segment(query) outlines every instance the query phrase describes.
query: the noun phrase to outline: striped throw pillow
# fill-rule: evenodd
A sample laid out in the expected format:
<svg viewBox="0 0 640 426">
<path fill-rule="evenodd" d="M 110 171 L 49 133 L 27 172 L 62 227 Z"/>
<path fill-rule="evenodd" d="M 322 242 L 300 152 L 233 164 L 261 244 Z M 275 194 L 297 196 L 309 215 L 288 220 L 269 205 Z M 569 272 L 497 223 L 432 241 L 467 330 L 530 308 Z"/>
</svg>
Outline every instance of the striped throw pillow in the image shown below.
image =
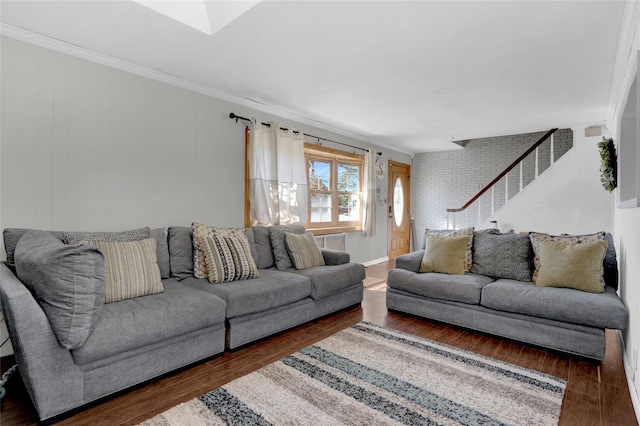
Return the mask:
<svg viewBox="0 0 640 426">
<path fill-rule="evenodd" d="M 215 235 L 197 236 L 198 242 L 203 251 L 205 261 L 207 265 L 208 278 L 211 283 L 221 283 L 258 278 L 259 272 L 252 255 L 248 239 L 245 234 L 240 235 L 221 236 Z"/>
<path fill-rule="evenodd" d="M 310 268 L 316 266 L 321 266 L 325 265 L 324 258 L 321 251 L 316 242 L 313 234 L 309 232 L 302 234 L 300 234 L 285 232 L 285 239 L 287 250 L 288 251 L 295 269 L 300 270 Z"/>
<path fill-rule="evenodd" d="M 212 236 L 223 237 L 233 236 L 238 238 L 247 237 L 244 228 L 216 228 L 194 222 L 192 223 L 193 241 L 193 256 L 194 266 L 193 273 L 196 278 L 208 278 L 209 275 L 207 263 L 205 259 L 205 252 L 202 246 L 200 237 Z"/>
<path fill-rule="evenodd" d="M 152 238 L 142 240 L 125 242 L 91 241 L 83 241 L 82 244 L 90 245 L 99 249 L 105 257 L 105 303 L 109 303 L 163 292 L 164 290 L 157 261 L 157 240 Z"/>
</svg>

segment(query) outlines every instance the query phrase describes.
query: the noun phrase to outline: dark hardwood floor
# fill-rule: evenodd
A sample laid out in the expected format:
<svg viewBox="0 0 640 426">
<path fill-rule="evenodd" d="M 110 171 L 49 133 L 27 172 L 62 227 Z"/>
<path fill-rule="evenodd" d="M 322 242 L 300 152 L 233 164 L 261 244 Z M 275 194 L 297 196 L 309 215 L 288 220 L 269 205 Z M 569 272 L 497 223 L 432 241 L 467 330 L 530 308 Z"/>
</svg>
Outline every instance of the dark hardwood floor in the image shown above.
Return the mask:
<svg viewBox="0 0 640 426">
<path fill-rule="evenodd" d="M 306 324 L 231 353 L 226 353 L 213 359 L 107 399 L 60 421 L 59 425 L 97 425 L 136 424 L 182 402 L 186 401 L 253 371 L 360 321 L 365 320 L 445 343 L 563 378 L 568 381 L 559 425 L 637 425 L 616 334 L 612 331 L 607 331 L 607 348 L 605 359 L 599 364 L 568 356 L 535 348 L 414 317 L 386 311 L 384 281 L 391 263 L 384 263 L 367 268 L 367 286 L 362 306 L 351 308 Z M 16 373 L 9 381 L 0 416 L 0 426 L 37 424 L 37 416 L 20 378 Z M 13 356 L 0 359 L 2 372 L 13 364 Z"/>
</svg>

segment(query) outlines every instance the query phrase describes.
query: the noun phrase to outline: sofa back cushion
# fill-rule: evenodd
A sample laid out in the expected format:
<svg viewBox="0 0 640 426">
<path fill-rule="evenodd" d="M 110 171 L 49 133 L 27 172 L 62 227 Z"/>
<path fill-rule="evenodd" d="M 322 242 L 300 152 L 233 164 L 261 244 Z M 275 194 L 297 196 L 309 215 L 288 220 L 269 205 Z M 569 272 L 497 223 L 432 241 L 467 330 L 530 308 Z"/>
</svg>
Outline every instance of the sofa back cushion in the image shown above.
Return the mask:
<svg viewBox="0 0 640 426">
<path fill-rule="evenodd" d="M 170 270 L 170 263 L 168 243 L 168 238 L 166 228 L 157 228 L 155 229 L 151 229 L 150 233 L 150 237 L 157 239 L 157 261 L 161 276 L 162 279 L 167 279 L 171 277 Z"/>
<path fill-rule="evenodd" d="M 532 252 L 531 243 L 528 235 L 509 233 L 503 234 L 478 231 L 474 232 L 472 273 L 505 279 L 513 279 L 530 283 L 532 279 Z"/>
<path fill-rule="evenodd" d="M 255 241 L 256 259 L 255 257 L 256 263 L 259 269 L 267 269 L 275 266 L 275 262 L 270 236 L 269 227 L 265 226 L 252 226 Z"/>
<path fill-rule="evenodd" d="M 6 260 L 7 265 L 15 272 L 15 261 L 14 255 L 17 243 L 23 235 L 33 229 L 21 228 L 6 228 L 3 232 L 4 243 L 6 254 L 7 259 Z M 48 232 L 61 242 L 63 238 L 63 231 L 42 231 L 44 232 Z"/>
<path fill-rule="evenodd" d="M 81 347 L 94 329 L 98 321 L 105 297 L 105 265 L 104 256 L 97 248 L 85 245 L 66 245 L 57 237 L 46 231 L 31 230 L 24 233 L 15 246 L 14 256 L 17 276 L 33 294 L 45 313 L 60 344 L 67 349 L 73 349 Z"/>
<path fill-rule="evenodd" d="M 192 231 L 191 227 L 168 227 L 168 239 L 171 275 L 172 277 L 180 280 L 189 277 L 193 277 L 193 254 Z"/>
<path fill-rule="evenodd" d="M 157 250 L 158 267 L 159 267 L 162 279 L 170 278 L 170 265 L 168 244 L 166 230 L 165 228 L 158 228 L 149 230 L 149 228 L 142 228 L 138 230 L 119 232 L 77 232 L 47 231 L 62 242 L 66 234 L 83 235 L 93 235 L 94 237 L 100 234 L 108 241 L 114 238 L 113 235 L 131 235 L 140 231 L 145 232 L 141 234 L 137 234 L 136 238 L 141 239 L 144 235 L 148 235 L 143 238 L 157 238 Z M 7 253 L 7 265 L 15 272 L 14 252 L 17 242 L 25 233 L 32 229 L 16 228 L 6 228 L 3 233 L 6 253 Z"/>
<path fill-rule="evenodd" d="M 618 267 L 615 247 L 612 235 L 609 233 L 605 233 L 605 241 L 608 243 L 607 248 L 604 261 L 603 260 L 604 271 L 603 275 L 604 279 L 606 285 L 618 290 Z"/>
</svg>

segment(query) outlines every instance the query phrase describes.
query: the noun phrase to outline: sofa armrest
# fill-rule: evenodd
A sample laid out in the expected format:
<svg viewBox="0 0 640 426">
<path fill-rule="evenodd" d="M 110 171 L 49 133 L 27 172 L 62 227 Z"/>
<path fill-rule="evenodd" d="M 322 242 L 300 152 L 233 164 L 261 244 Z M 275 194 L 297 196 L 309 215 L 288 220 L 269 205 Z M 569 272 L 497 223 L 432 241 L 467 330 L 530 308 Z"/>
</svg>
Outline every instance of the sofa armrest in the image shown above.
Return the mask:
<svg viewBox="0 0 640 426">
<path fill-rule="evenodd" d="M 395 268 L 407 270 L 413 272 L 419 272 L 420 267 L 422 259 L 424 255 L 425 250 L 423 249 L 399 256 L 395 260 Z"/>
<path fill-rule="evenodd" d="M 31 293 L 3 262 L 0 266 L 0 302 L 18 366 L 22 378 L 41 419 L 45 419 L 81 405 L 83 401 L 83 374 L 80 368 L 74 363 L 70 352 L 61 346 L 53 332 L 44 312 Z"/>
<path fill-rule="evenodd" d="M 321 248 L 321 251 L 326 265 L 338 265 L 345 264 L 350 262 L 350 257 L 349 253 L 344 252 L 336 250 Z"/>
</svg>

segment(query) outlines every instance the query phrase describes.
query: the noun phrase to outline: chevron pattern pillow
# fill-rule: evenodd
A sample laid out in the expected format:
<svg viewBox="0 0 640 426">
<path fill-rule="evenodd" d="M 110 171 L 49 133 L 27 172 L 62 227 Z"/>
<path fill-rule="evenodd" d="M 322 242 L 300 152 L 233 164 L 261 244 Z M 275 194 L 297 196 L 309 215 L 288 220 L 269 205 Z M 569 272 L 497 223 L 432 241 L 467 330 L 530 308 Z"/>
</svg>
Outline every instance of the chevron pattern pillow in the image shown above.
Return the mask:
<svg viewBox="0 0 640 426">
<path fill-rule="evenodd" d="M 221 283 L 258 278 L 259 272 L 252 255 L 248 239 L 244 233 L 240 236 L 233 235 L 229 236 L 208 235 L 206 236 L 197 236 L 199 244 L 203 251 L 205 260 L 207 267 L 208 280 L 212 283 Z"/>
</svg>

